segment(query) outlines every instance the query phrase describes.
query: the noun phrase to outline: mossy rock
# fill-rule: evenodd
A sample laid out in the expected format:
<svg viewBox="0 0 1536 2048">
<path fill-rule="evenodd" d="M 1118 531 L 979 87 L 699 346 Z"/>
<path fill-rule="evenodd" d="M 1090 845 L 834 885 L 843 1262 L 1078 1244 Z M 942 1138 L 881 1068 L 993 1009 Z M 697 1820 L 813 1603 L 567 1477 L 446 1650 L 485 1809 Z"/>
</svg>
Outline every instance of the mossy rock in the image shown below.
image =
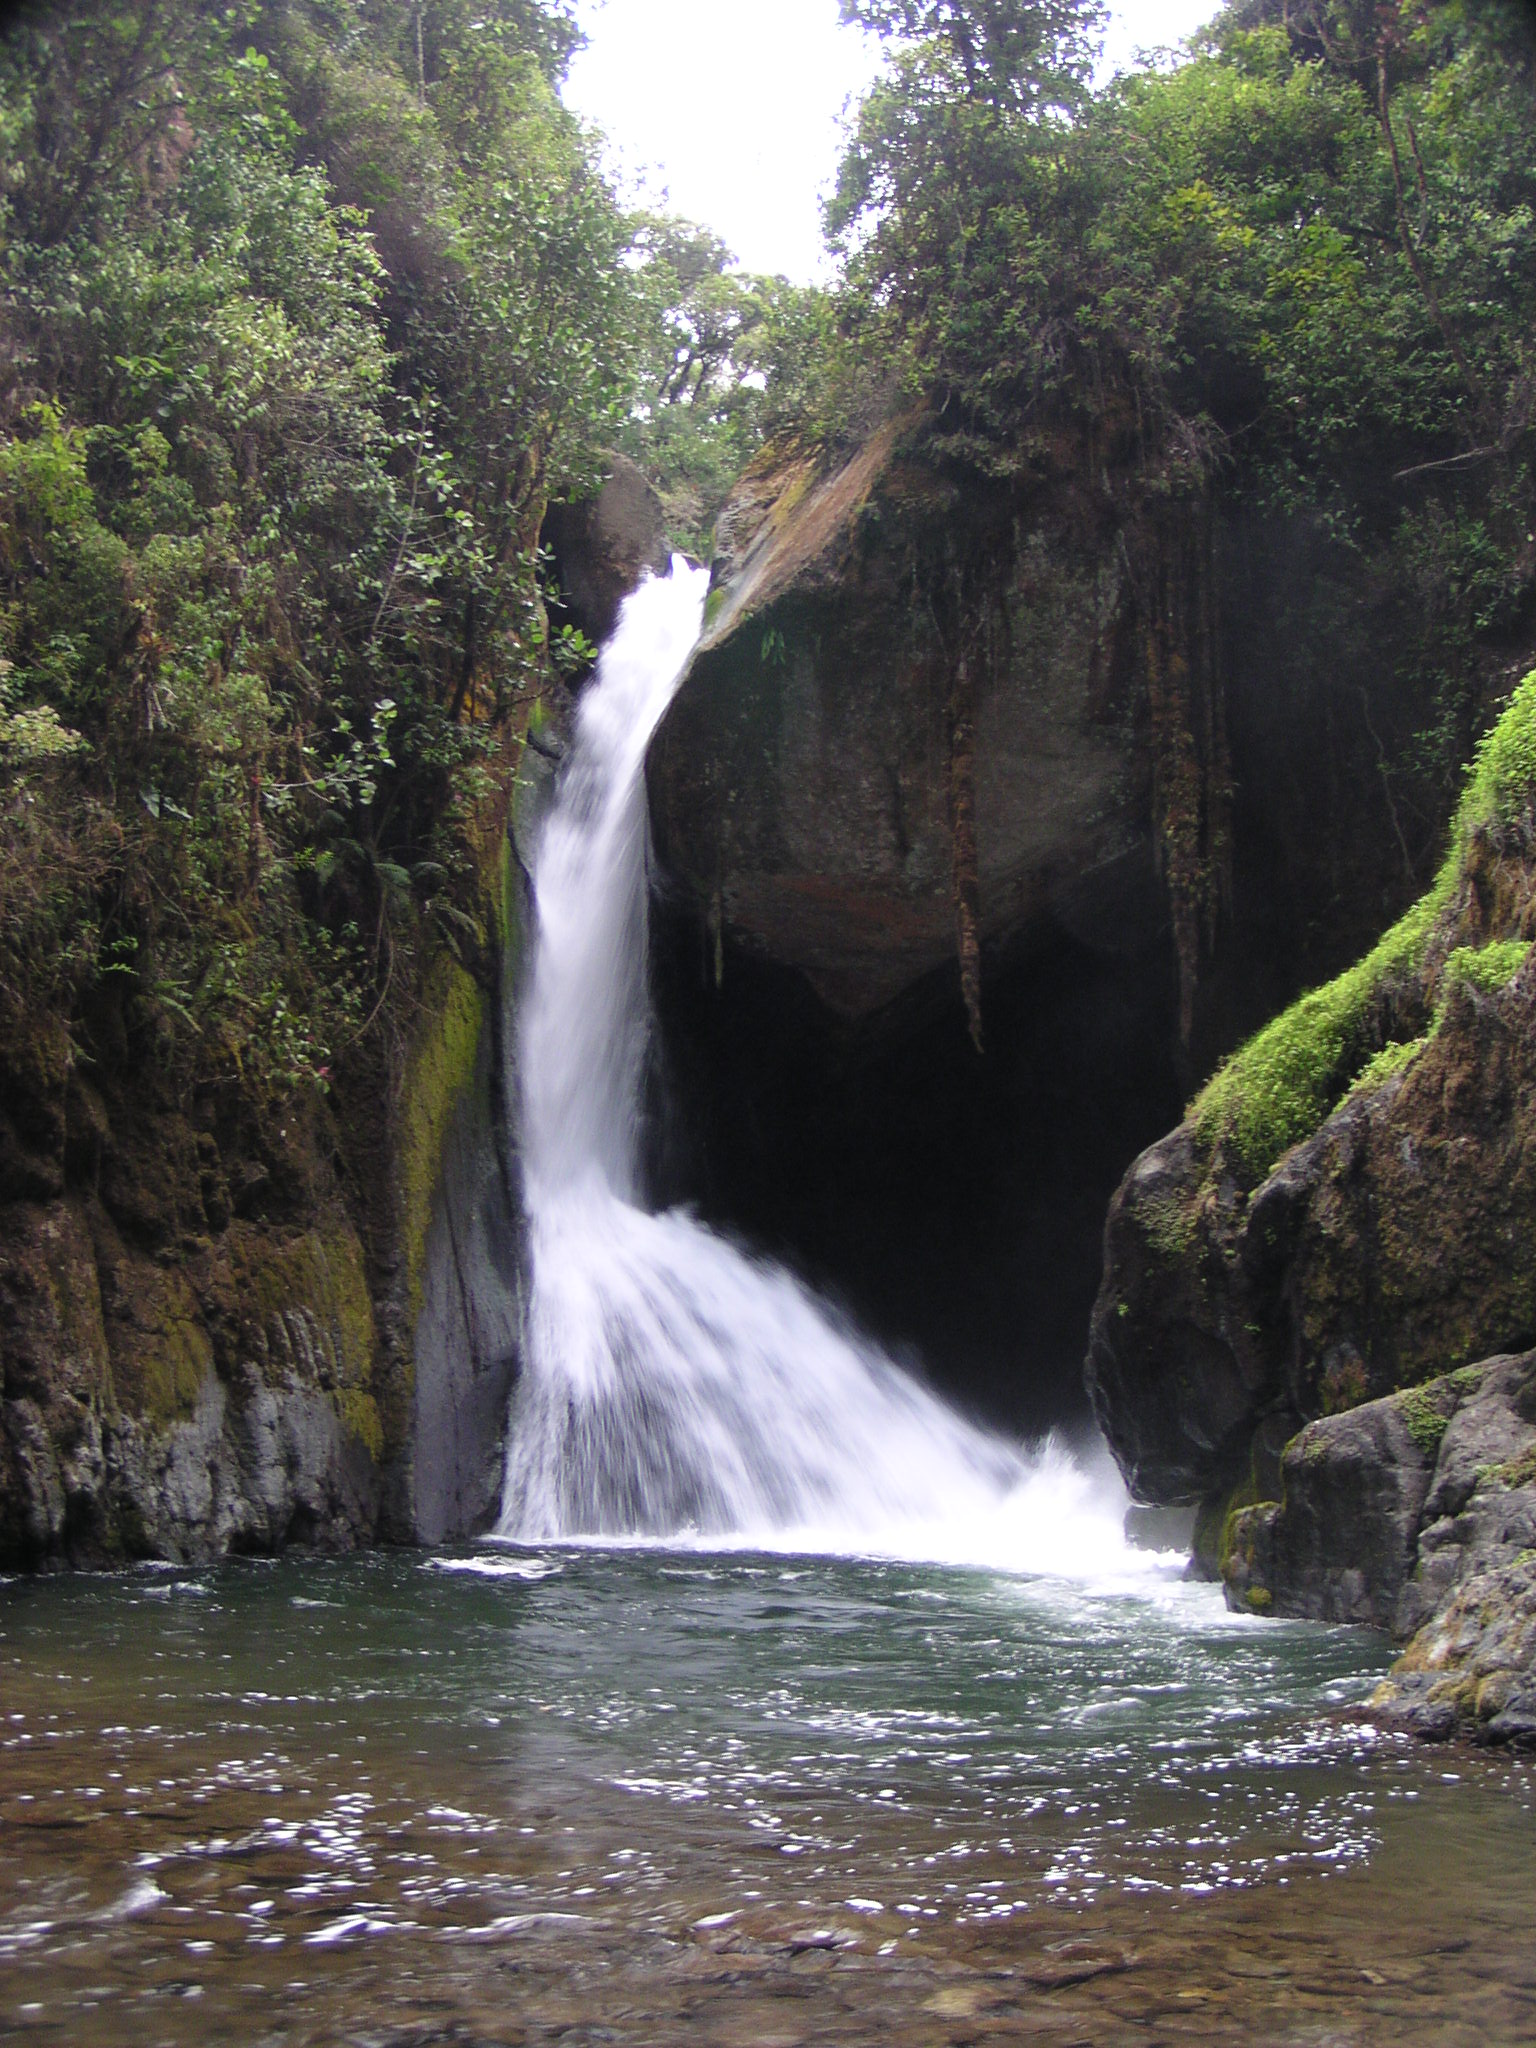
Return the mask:
<svg viewBox="0 0 1536 2048">
<path fill-rule="evenodd" d="M 1460 1394 L 1449 1378 L 1440 1378 L 1429 1384 L 1410 1389 L 1397 1397 L 1397 1405 L 1415 1445 L 1431 1464 L 1437 1455 Z"/>
<path fill-rule="evenodd" d="M 1447 957 L 1438 978 L 1437 1026 L 1443 1019 L 1446 1007 L 1453 993 L 1463 988 L 1490 995 L 1501 991 L 1524 966 L 1531 950 L 1530 941 L 1514 939 L 1491 942 L 1481 946 L 1456 947 Z"/>
<path fill-rule="evenodd" d="M 1528 958 L 1529 942 L 1509 935 L 1449 948 L 1437 975 L 1432 971 L 1434 953 L 1454 931 L 1470 859 L 1482 836 L 1514 825 L 1536 800 L 1536 676 L 1535 672 L 1518 686 L 1507 709 L 1478 748 L 1454 822 L 1449 850 L 1432 887 L 1365 957 L 1331 982 L 1305 995 L 1248 1041 L 1217 1073 L 1191 1104 L 1188 1115 L 1201 1146 L 1228 1159 L 1252 1185 L 1263 1179 L 1287 1151 L 1311 1135 L 1352 1088 L 1377 1088 L 1416 1059 L 1432 1033 L 1382 1039 L 1385 1018 L 1395 1010 L 1416 1014 L 1438 1029 L 1451 993 L 1460 986 L 1493 993 L 1510 982 Z"/>
<path fill-rule="evenodd" d="M 104 1292 L 107 1305 L 106 1323 L 115 1395 L 122 1408 L 159 1430 L 190 1418 L 214 1367 L 214 1349 L 200 1300 L 185 1270 L 136 1256 L 111 1260 Z"/>
<path fill-rule="evenodd" d="M 1372 1018 L 1390 983 L 1408 984 L 1422 966 L 1430 938 L 1451 891 L 1446 877 L 1402 918 L 1370 954 L 1330 984 L 1309 993 L 1252 1038 L 1209 1082 L 1188 1111 L 1201 1145 L 1229 1155 L 1251 1183 L 1262 1180 L 1284 1153 L 1316 1130 L 1378 1049 L 1371 1042 Z"/>
<path fill-rule="evenodd" d="M 380 1349 L 361 1242 L 345 1217 L 333 1218 L 314 1231 L 282 1240 L 252 1229 L 235 1235 L 231 1261 L 244 1343 L 270 1385 L 280 1387 L 292 1379 L 321 1391 L 331 1400 L 344 1424 L 376 1460 L 382 1456 L 384 1439 L 376 1388 Z"/>
<path fill-rule="evenodd" d="M 443 1153 L 456 1106 L 474 1081 L 482 1035 L 489 1026 L 487 994 L 474 977 L 446 950 L 439 955 L 428 976 L 422 997 L 428 1021 L 407 1060 L 398 1159 L 401 1237 L 410 1321 L 413 1326 L 419 1314 L 427 1243 Z"/>
</svg>

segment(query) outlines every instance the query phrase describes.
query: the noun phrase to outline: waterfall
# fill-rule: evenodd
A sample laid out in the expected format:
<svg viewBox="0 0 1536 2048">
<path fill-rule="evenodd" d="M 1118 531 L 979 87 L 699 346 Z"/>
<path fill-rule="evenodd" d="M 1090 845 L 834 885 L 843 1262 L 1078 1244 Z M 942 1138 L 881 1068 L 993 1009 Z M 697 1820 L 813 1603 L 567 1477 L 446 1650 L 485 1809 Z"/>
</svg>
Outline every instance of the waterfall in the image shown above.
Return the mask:
<svg viewBox="0 0 1536 2048">
<path fill-rule="evenodd" d="M 632 595 L 578 709 L 574 741 L 533 856 L 536 936 L 531 979 L 517 1024 L 523 1166 L 530 1239 L 531 1283 L 524 1361 L 513 1397 L 499 1535 L 513 1541 L 628 1538 L 741 1543 L 1095 1571 L 1127 1563 L 1117 1507 L 1056 1444 L 1026 1454 L 964 1421 L 785 1271 L 736 1247 L 683 1211 L 648 1213 L 639 1196 L 639 1110 L 647 1030 L 645 753 L 699 633 L 707 576 L 679 560 Z"/>
</svg>

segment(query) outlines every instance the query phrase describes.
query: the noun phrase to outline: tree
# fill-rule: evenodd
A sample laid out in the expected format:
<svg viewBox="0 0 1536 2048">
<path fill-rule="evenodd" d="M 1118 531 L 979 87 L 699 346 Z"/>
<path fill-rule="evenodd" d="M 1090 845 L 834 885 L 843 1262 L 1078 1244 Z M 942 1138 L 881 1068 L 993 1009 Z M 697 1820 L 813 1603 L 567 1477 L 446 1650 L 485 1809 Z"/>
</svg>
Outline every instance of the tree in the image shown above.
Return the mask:
<svg viewBox="0 0 1536 2048">
<path fill-rule="evenodd" d="M 959 77 L 967 98 L 1018 114 L 1069 113 L 1083 102 L 1105 14 L 1098 0 L 839 0 L 842 21 L 936 58 Z"/>
<path fill-rule="evenodd" d="M 453 945 L 476 943 L 469 821 L 489 758 L 547 673 L 536 542 L 546 496 L 589 480 L 634 402 L 654 309 L 623 258 L 634 232 L 554 89 L 575 34 L 567 8 L 537 0 L 383 0 L 364 9 L 329 0 L 209 8 L 194 0 L 94 1 L 62 12 L 34 8 L 0 45 L 0 662 L 0 1032 L 29 1011 L 55 1014 L 96 1054 L 102 1005 L 167 1034 L 186 1085 L 279 1090 L 314 1080 L 410 981 L 394 967 L 430 929 Z"/>
<path fill-rule="evenodd" d="M 827 214 L 828 231 L 883 348 L 906 351 L 917 379 L 962 398 L 981 420 L 993 417 L 1008 388 L 1038 375 L 1033 346 L 1020 358 L 1011 345 L 1013 321 L 998 329 L 998 312 L 1021 299 L 1020 260 L 1041 221 L 1052 220 L 1056 235 L 1071 231 L 1069 166 L 1076 153 L 1101 11 L 1090 0 L 845 0 L 844 18 L 890 38 L 894 49 L 885 75 L 863 102 Z"/>
</svg>

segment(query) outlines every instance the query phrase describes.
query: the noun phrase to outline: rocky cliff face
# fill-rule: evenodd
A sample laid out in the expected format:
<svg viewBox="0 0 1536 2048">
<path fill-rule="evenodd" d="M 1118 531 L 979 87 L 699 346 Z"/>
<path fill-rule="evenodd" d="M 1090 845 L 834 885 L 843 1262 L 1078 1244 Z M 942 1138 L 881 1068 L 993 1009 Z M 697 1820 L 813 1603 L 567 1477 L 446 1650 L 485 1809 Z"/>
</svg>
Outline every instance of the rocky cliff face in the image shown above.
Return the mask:
<svg viewBox="0 0 1536 2048">
<path fill-rule="evenodd" d="M 970 915 L 981 944 L 1009 937 L 1055 913 L 1112 951 L 1157 913 L 1145 712 L 1114 643 L 1130 593 L 1113 506 L 1066 462 L 1034 479 L 1033 504 L 966 502 L 959 480 L 922 451 L 922 421 L 891 421 L 840 467 L 791 460 L 749 479 L 724 518 L 706 638 L 651 753 L 650 783 L 659 854 L 719 934 L 801 973 L 833 1013 L 865 1019 L 965 950 Z"/>
<path fill-rule="evenodd" d="M 369 1057 L 339 1076 L 334 1098 L 292 1097 L 276 1105 L 188 1097 L 152 1047 L 127 1040 L 110 1072 L 43 1042 L 6 1048 L 0 1101 L 0 1565 L 99 1564 L 142 1556 L 195 1560 L 298 1543 L 335 1549 L 383 1535 L 434 1540 L 485 1525 L 496 1495 L 483 1467 L 495 1457 L 516 1348 L 516 1234 L 499 1180 L 502 1150 L 497 1018 L 511 894 L 495 804 L 483 822 L 483 935 L 471 969 L 446 950 L 424 952 L 413 1037 L 398 1057 Z"/>
<path fill-rule="evenodd" d="M 547 511 L 540 538 L 552 557 L 555 588 L 548 601 L 552 624 L 572 624 L 597 646 L 607 639 L 616 625 L 621 604 L 647 570 L 662 574 L 667 566 L 663 509 L 658 495 L 636 465 L 622 456 L 611 456 L 608 476 L 594 496 L 578 502 L 554 504 Z"/>
<path fill-rule="evenodd" d="M 1115 1197 L 1106 1229 L 1104 1282 L 1093 1319 L 1088 1378 L 1098 1415 L 1132 1485 L 1147 1500 L 1204 1502 L 1202 1553 L 1239 1601 L 1270 1611 L 1372 1622 L 1413 1640 L 1400 1691 L 1437 1725 L 1467 1715 L 1476 1686 L 1496 1670 L 1526 1674 L 1484 1691 L 1474 1719 L 1494 1735 L 1517 1734 L 1536 1623 L 1528 1607 L 1530 1366 L 1484 1362 L 1536 1342 L 1536 965 L 1536 677 L 1529 677 L 1480 749 L 1436 885 L 1353 970 L 1299 1002 L 1244 1047 L 1197 1097 L 1180 1129 L 1139 1158 Z M 1472 1626 L 1471 1585 L 1488 1577 L 1482 1622 Z"/>
<path fill-rule="evenodd" d="M 0 1047 L 0 1570 L 159 1557 L 193 1561 L 296 1544 L 336 1549 L 374 1540 L 439 1543 L 484 1530 L 498 1508 L 505 1422 L 522 1326 L 523 1232 L 510 1114 L 509 1000 L 521 957 L 526 842 L 551 766 L 510 734 L 467 838 L 477 880 L 475 916 L 454 947 L 419 933 L 384 1030 L 339 1065 L 331 1092 L 260 1104 L 239 1093 L 192 1098 L 129 1017 L 101 1020 L 112 1059 L 88 1064 L 47 1032 Z M 584 518 L 592 602 L 615 603 L 660 552 L 660 507 L 628 480 Z"/>
<path fill-rule="evenodd" d="M 1035 1426 L 1072 1409 L 1098 1270 L 1103 1209 L 1127 1162 L 1174 1118 L 1192 1080 L 1313 971 L 1336 968 L 1409 891 L 1371 740 L 1395 729 L 1366 699 L 1349 636 L 1315 645 L 1338 572 L 1315 536 L 1222 514 L 1192 480 L 1133 445 L 1061 428 L 985 465 L 930 415 L 894 419 L 838 462 L 780 451 L 746 477 L 724 517 L 706 635 L 648 762 L 662 896 L 656 998 L 670 1060 L 687 1085 L 675 1091 L 662 1184 L 797 1262 L 890 1340 L 914 1342 L 959 1391 L 1014 1425 Z"/>
</svg>

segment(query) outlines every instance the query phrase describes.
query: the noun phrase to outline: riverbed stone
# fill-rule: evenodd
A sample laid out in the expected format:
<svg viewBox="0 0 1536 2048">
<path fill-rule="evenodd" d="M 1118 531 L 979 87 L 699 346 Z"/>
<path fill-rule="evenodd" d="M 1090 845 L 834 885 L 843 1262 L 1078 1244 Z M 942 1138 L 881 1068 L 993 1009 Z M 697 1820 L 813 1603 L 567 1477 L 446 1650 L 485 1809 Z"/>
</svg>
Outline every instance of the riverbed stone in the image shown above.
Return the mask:
<svg viewBox="0 0 1536 2048">
<path fill-rule="evenodd" d="M 1222 1569 L 1233 1605 L 1327 1621 L 1390 1627 L 1414 1561 L 1419 1523 L 1432 1475 L 1432 1457 L 1395 1400 L 1384 1400 L 1312 1424 L 1289 1443 L 1281 1460 L 1282 1502 L 1258 1504 L 1233 1516 Z"/>
</svg>

